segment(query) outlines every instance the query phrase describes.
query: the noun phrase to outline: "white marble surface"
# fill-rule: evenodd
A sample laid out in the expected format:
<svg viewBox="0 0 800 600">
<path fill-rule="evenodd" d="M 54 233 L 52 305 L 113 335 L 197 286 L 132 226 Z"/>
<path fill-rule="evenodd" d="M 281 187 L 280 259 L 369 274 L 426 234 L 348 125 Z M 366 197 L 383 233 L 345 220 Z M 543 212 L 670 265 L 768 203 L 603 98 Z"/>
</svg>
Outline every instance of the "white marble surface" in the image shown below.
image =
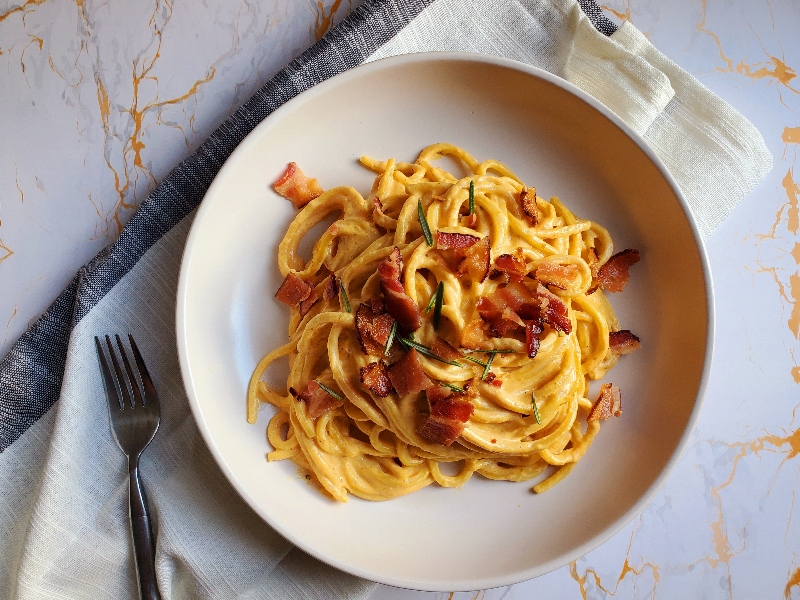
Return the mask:
<svg viewBox="0 0 800 600">
<path fill-rule="evenodd" d="M 773 172 L 707 241 L 717 300 L 717 346 L 709 389 L 693 441 L 667 483 L 642 513 L 607 543 L 573 563 L 540 578 L 505 588 L 452 594 L 415 592 L 378 585 L 369 600 L 485 600 L 543 598 L 800 598 L 800 523 L 794 511 L 796 493 L 800 491 L 800 270 L 800 79 L 800 4 L 795 0 L 613 0 L 603 6 L 611 18 L 631 20 L 660 50 L 733 105 L 757 126 L 774 156 Z M 271 0 L 263 3 L 210 1 L 192 4 L 137 0 L 0 0 L 0 356 L 65 286 L 78 268 L 116 237 L 122 225 L 157 182 L 259 86 L 358 4 L 358 0 Z"/>
</svg>

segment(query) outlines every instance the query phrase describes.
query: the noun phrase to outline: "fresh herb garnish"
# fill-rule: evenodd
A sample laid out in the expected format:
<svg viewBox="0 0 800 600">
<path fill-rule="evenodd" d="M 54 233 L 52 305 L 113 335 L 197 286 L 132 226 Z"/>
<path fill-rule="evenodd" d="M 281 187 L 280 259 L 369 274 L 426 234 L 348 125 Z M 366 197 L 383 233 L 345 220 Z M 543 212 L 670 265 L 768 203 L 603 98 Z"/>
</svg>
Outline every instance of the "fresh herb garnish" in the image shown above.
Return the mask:
<svg viewBox="0 0 800 600">
<path fill-rule="evenodd" d="M 393 323 L 389 333 L 384 352 L 384 356 L 388 356 L 393 342 L 396 334 L 397 326 L 397 321 L 393 322 Z"/>
<path fill-rule="evenodd" d="M 339 394 L 326 386 L 320 382 L 315 380 L 318 385 L 327 393 L 338 400 L 343 401 L 345 400 L 344 397 Z"/>
<path fill-rule="evenodd" d="M 349 313 L 351 312 L 351 308 L 348 296 L 346 291 L 345 286 L 339 278 L 339 286 L 345 310 Z"/>
<path fill-rule="evenodd" d="M 434 246 L 433 238 L 426 218 L 421 199 L 418 199 L 418 215 L 421 228 L 426 241 L 430 247 Z"/>
<path fill-rule="evenodd" d="M 458 367 L 463 367 L 463 365 L 455 361 L 449 361 L 432 352 L 430 348 L 409 338 L 398 337 L 397 339 L 406 345 L 415 349 L 425 356 L 450 365 Z"/>
<path fill-rule="evenodd" d="M 456 392 L 463 393 L 466 391 L 462 388 L 453 384 L 448 383 L 444 382 L 441 382 L 441 384 Z"/>
<path fill-rule="evenodd" d="M 439 282 L 436 292 L 435 299 L 435 305 L 434 309 L 433 322 L 434 330 L 438 331 L 441 315 L 443 300 L 444 287 L 443 282 Z"/>
<path fill-rule="evenodd" d="M 469 215 L 474 214 L 475 205 L 474 204 L 474 180 L 470 180 L 469 197 Z"/>
<path fill-rule="evenodd" d="M 438 290 L 438 286 L 437 289 L 431 294 L 429 302 L 425 311 L 427 313 L 429 313 L 432 308 L 433 308 L 436 298 Z"/>
<path fill-rule="evenodd" d="M 485 367 L 486 365 L 487 364 L 477 359 L 473 358 L 469 356 L 462 357 L 466 360 L 470 361 L 481 366 L 481 367 Z"/>
<path fill-rule="evenodd" d="M 514 353 L 518 352 L 513 350 L 507 349 L 477 349 L 473 350 L 469 350 L 469 352 L 477 353 L 494 354 L 505 354 Z"/>
<path fill-rule="evenodd" d="M 537 422 L 537 424 L 541 424 L 541 422 L 537 404 L 535 397 L 535 393 L 533 391 L 532 394 L 532 400 L 534 415 Z"/>
<path fill-rule="evenodd" d="M 492 353 L 487 361 L 483 372 L 481 376 L 481 381 L 485 380 L 489 372 L 489 370 L 494 359 L 496 353 Z"/>
</svg>

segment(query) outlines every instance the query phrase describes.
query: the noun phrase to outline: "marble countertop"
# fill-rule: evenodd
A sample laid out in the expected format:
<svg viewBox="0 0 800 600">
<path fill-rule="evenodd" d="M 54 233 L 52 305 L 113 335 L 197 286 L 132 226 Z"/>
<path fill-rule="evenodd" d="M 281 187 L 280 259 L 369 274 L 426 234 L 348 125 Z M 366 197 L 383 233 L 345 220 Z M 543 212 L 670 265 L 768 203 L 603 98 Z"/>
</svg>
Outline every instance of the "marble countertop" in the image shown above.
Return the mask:
<svg viewBox="0 0 800 600">
<path fill-rule="evenodd" d="M 717 302 L 717 344 L 705 405 L 690 444 L 671 477 L 645 510 L 608 542 L 578 560 L 547 575 L 506 588 L 449 594 L 403 590 L 380 585 L 369 600 L 492 600 L 540 597 L 625 598 L 800 598 L 800 523 L 793 509 L 800 486 L 800 165 L 797 161 L 800 138 L 800 4 L 792 0 L 610 0 L 602 7 L 613 21 L 630 20 L 660 50 L 745 115 L 760 130 L 775 160 L 769 176 L 707 240 Z M 0 357 L 42 312 L 82 266 L 118 235 L 121 227 L 157 183 L 263 83 L 326 32 L 358 4 L 358 0 L 270 0 L 260 3 L 209 0 L 189 6 L 160 1 L 0 0 L 0 327 Z"/>
</svg>

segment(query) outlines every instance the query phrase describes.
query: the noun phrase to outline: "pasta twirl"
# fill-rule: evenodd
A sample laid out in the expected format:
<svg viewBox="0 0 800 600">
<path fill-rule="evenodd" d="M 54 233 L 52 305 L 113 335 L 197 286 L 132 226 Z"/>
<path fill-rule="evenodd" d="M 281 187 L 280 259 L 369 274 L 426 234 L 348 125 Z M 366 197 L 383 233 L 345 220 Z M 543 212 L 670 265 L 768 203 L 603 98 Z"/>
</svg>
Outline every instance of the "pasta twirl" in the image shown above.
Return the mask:
<svg viewBox="0 0 800 600">
<path fill-rule="evenodd" d="M 548 473 L 533 491 L 544 492 L 565 477 L 587 450 L 601 427 L 596 415 L 620 414 L 619 391 L 611 385 L 595 404 L 587 396 L 589 379 L 601 379 L 621 355 L 638 346 L 638 338 L 623 331 L 602 290 L 615 257 L 609 232 L 596 223 L 578 218 L 557 198 L 542 200 L 504 165 L 492 160 L 480 163 L 463 150 L 447 143 L 427 147 L 412 164 L 362 158 L 362 165 L 378 174 L 368 199 L 346 186 L 309 196 L 279 246 L 278 265 L 286 280 L 277 297 L 292 306 L 288 342 L 267 355 L 255 369 L 248 393 L 248 420 L 254 423 L 259 404 L 269 403 L 278 408 L 266 431 L 273 448 L 268 460 L 291 459 L 336 500 L 347 501 L 349 493 L 370 500 L 392 499 L 435 482 L 445 487 L 462 486 L 475 473 L 494 480 L 527 481 Z M 274 389 L 261 380 L 271 362 L 287 354 L 291 363 L 286 389 Z M 340 215 L 317 240 L 307 263 L 297 253 L 302 238 L 317 224 L 336 213 Z M 466 176 L 455 176 L 436 165 L 445 154 L 459 163 Z M 638 261 L 638 252 L 626 250 L 628 263 Z M 624 338 L 627 347 L 615 347 L 614 340 Z"/>
</svg>

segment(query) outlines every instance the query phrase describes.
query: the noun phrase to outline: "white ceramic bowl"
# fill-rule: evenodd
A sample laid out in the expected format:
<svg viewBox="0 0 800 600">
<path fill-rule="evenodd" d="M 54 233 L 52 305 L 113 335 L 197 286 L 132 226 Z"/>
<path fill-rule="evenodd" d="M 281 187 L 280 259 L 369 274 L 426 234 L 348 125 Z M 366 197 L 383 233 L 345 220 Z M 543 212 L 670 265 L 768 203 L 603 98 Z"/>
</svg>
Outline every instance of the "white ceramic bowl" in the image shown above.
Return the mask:
<svg viewBox="0 0 800 600">
<path fill-rule="evenodd" d="M 698 415 L 710 367 L 713 335 L 713 305 L 710 273 L 698 231 L 676 183 L 646 144 L 612 113 L 583 92 L 549 73 L 510 60 L 465 54 L 424 54 L 397 57 L 358 67 L 317 86 L 275 111 L 243 141 L 218 174 L 198 211 L 185 249 L 179 285 L 177 315 L 178 344 L 183 375 L 194 416 L 210 450 L 236 490 L 263 519 L 300 548 L 335 567 L 376 581 L 409 588 L 444 591 L 482 589 L 526 580 L 566 564 L 604 542 L 636 515 L 663 484 L 686 443 Z M 623 358 L 607 379 L 622 387 L 624 415 L 604 423 L 596 442 L 567 479 L 543 495 L 532 494 L 529 483 L 492 482 L 476 476 L 461 489 L 445 489 L 435 485 L 393 501 L 373 503 L 353 497 L 348 504 L 337 504 L 303 482 L 290 461 L 268 463 L 265 429 L 271 412 L 262 410 L 256 426 L 245 423 L 245 400 L 248 378 L 261 357 L 287 339 L 288 310 L 272 297 L 282 280 L 276 265 L 276 249 L 296 210 L 269 187 L 291 160 L 327 188 L 349 184 L 368 194 L 373 176 L 356 162 L 361 155 L 411 161 L 424 146 L 442 141 L 460 145 L 480 160 L 495 158 L 507 164 L 542 197 L 559 196 L 577 215 L 600 222 L 610 230 L 617 249 L 636 247 L 642 255 L 624 292 L 610 296 L 623 328 L 631 329 L 642 339 L 642 350 Z"/>
</svg>

